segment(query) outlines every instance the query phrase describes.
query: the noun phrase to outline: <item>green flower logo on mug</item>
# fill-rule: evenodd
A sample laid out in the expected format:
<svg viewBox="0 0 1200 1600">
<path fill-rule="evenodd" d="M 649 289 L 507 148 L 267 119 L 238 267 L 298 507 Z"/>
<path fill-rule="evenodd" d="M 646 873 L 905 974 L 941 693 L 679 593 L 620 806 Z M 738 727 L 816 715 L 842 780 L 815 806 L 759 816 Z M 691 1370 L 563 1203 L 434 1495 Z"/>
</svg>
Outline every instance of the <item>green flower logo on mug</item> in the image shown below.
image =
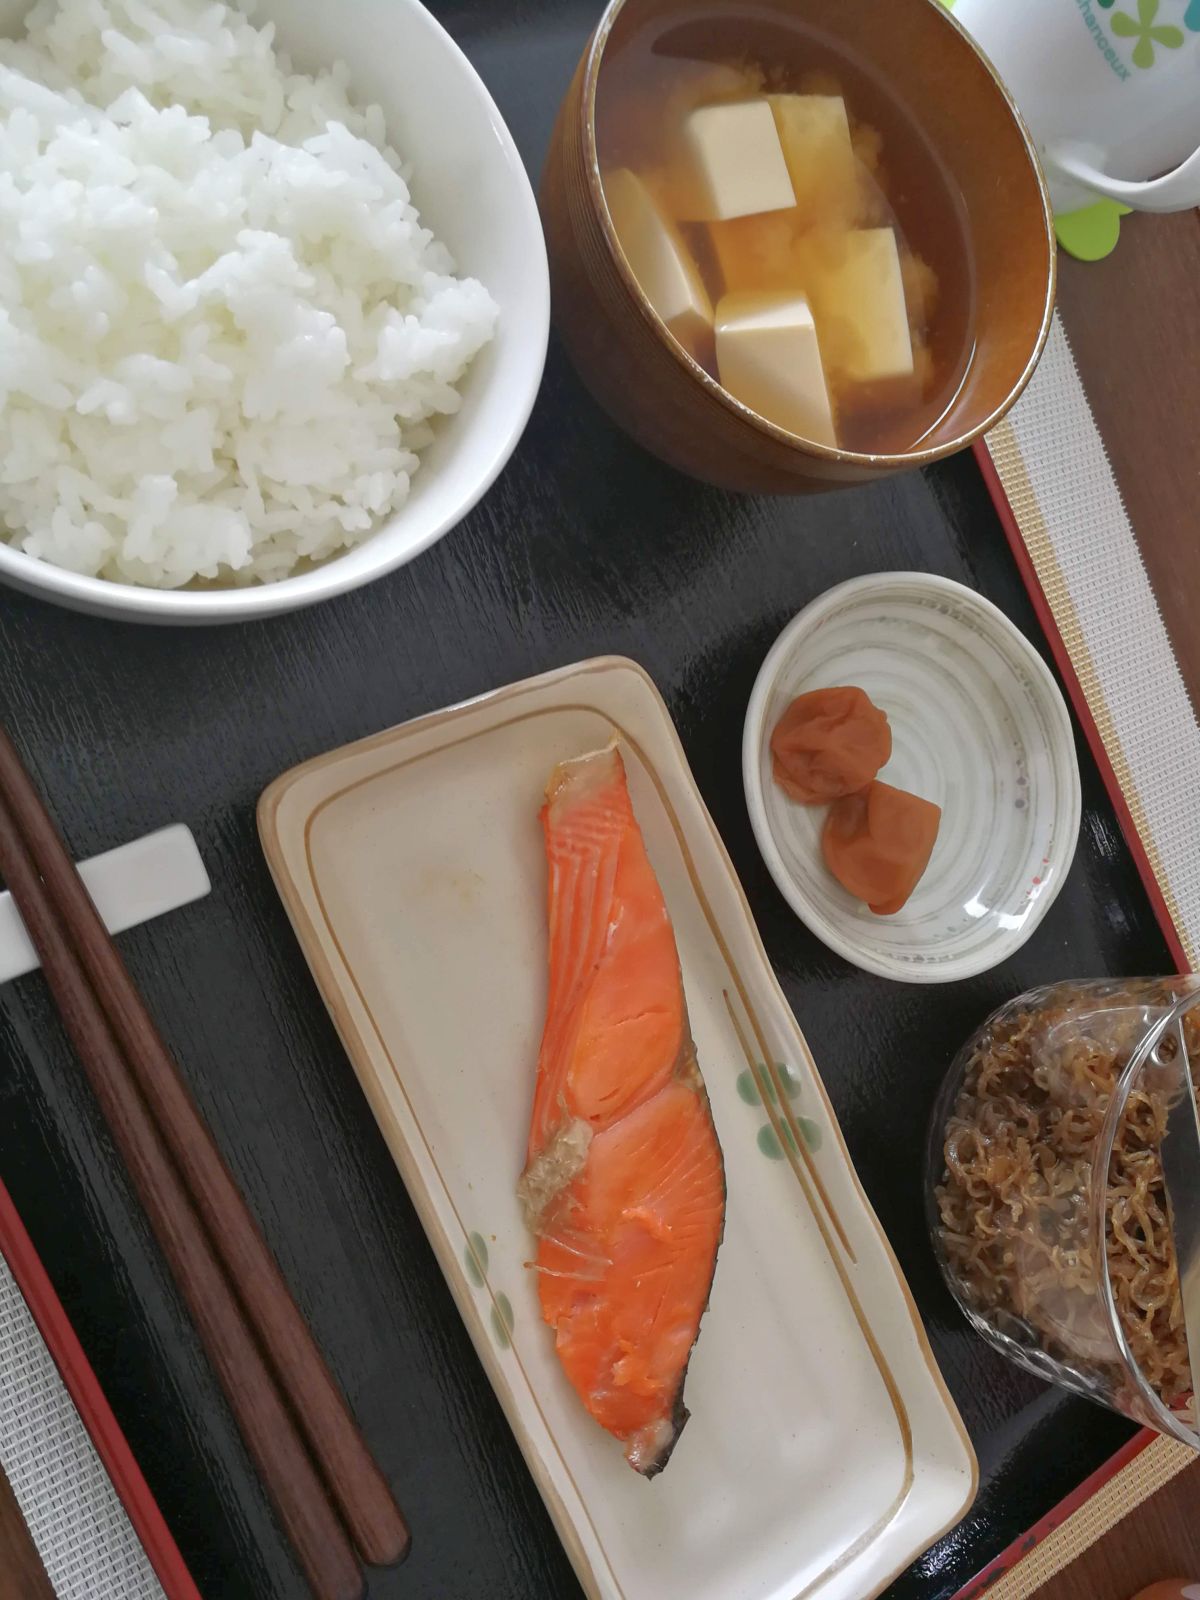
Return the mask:
<svg viewBox="0 0 1200 1600">
<path fill-rule="evenodd" d="M 1190 0 L 1184 16 L 1184 24 L 1189 31 L 1200 32 L 1200 0 Z M 1116 0 L 1098 0 L 1099 5 L 1105 9 L 1111 9 Z"/>
<path fill-rule="evenodd" d="M 1184 33 L 1177 25 L 1157 22 L 1161 0 L 1137 0 L 1137 17 L 1123 11 L 1115 11 L 1111 23 L 1112 32 L 1119 37 L 1136 39 L 1131 59 L 1137 67 L 1145 69 L 1154 65 L 1156 58 L 1156 46 L 1166 49 L 1178 49 L 1184 44 Z M 1188 13 L 1189 27 L 1196 7 L 1191 6 Z M 1114 1 L 1107 0 L 1108 6 Z"/>
</svg>

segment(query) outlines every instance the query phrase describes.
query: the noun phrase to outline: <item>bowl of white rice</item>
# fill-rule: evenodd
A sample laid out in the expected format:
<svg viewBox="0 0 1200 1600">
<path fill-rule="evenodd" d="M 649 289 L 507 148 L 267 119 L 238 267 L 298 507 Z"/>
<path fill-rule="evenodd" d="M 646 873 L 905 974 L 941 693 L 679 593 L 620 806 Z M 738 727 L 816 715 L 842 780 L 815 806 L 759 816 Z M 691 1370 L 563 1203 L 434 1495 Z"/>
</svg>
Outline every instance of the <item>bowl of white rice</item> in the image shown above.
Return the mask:
<svg viewBox="0 0 1200 1600">
<path fill-rule="evenodd" d="M 465 57 L 418 0 L 28 0 L 0 0 L 0 581 L 82 611 L 161 624 L 233 621 L 295 609 L 360 586 L 414 558 L 463 518 L 503 468 L 527 423 L 543 370 L 550 314 L 545 249 L 535 201 L 520 157 L 493 101 Z"/>
</svg>

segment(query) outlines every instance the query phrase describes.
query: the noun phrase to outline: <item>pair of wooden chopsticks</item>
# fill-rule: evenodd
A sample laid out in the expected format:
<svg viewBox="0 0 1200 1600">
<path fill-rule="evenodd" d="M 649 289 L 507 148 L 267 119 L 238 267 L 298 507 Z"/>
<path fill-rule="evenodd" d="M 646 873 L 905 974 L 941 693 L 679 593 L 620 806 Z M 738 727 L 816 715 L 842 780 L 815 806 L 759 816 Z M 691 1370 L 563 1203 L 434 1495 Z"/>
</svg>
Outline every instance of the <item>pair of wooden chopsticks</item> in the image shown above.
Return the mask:
<svg viewBox="0 0 1200 1600">
<path fill-rule="evenodd" d="M 11 1486 L 4 1472 L 0 1468 L 0 1600 L 56 1600 L 36 1546 Z"/>
<path fill-rule="evenodd" d="M 364 1592 L 361 1562 L 385 1565 L 404 1559 L 410 1542 L 407 1527 L 254 1221 L 8 735 L 0 728 L 0 874 L 19 910 L 64 1024 L 256 1466 L 317 1600 L 351 1600 Z"/>
</svg>

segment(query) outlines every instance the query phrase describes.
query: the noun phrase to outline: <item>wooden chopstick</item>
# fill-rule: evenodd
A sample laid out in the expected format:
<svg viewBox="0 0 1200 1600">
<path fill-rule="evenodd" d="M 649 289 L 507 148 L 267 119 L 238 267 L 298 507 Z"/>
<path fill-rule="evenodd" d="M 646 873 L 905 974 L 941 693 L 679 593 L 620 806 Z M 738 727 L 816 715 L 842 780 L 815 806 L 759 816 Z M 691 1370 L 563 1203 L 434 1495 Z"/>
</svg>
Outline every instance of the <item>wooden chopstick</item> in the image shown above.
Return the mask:
<svg viewBox="0 0 1200 1600">
<path fill-rule="evenodd" d="M 313 1457 L 364 1561 L 379 1565 L 391 1565 L 407 1556 L 410 1540 L 407 1525 L 342 1396 L 282 1275 L 85 887 L 10 738 L 0 727 L 0 789 L 150 1110 L 312 1451 Z"/>
<path fill-rule="evenodd" d="M 364 1593 L 363 1576 L 346 1534 L 247 1323 L 154 1122 L 145 1105 L 17 827 L 5 795 L 0 792 L 0 872 L 20 912 L 69 1037 L 82 1064 L 106 1122 L 269 1495 L 318 1600 L 355 1600 Z"/>
<path fill-rule="evenodd" d="M 18 1502 L 6 1475 L 0 1466 L 0 1600 L 55 1600 L 55 1594 Z"/>
</svg>

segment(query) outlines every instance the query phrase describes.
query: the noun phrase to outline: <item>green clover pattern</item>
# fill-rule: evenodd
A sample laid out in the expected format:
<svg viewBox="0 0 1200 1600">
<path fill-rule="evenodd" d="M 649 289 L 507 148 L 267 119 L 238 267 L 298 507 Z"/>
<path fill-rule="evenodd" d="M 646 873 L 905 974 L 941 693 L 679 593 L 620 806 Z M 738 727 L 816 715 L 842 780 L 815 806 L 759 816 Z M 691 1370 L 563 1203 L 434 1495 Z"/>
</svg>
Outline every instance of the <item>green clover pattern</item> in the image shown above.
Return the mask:
<svg viewBox="0 0 1200 1600">
<path fill-rule="evenodd" d="M 783 1063 L 776 1063 L 774 1078 L 761 1062 L 757 1067 L 757 1073 L 765 1083 L 768 1100 L 773 1107 L 779 1103 L 775 1083 L 776 1077 L 788 1100 L 794 1100 L 801 1092 L 801 1083 L 793 1068 Z M 785 1159 L 785 1150 L 773 1123 L 768 1119 L 759 1129 L 756 1142 L 760 1151 L 769 1159 L 779 1161 Z M 739 1074 L 736 1087 L 740 1098 L 748 1105 L 761 1107 L 762 1101 L 755 1072 L 747 1068 Z M 820 1148 L 822 1138 L 820 1126 L 810 1118 L 797 1116 L 795 1121 L 806 1146 L 814 1152 Z M 784 1117 L 780 1123 L 784 1142 L 793 1153 L 797 1153 L 796 1139 L 789 1120 Z"/>
<path fill-rule="evenodd" d="M 489 1261 L 489 1253 L 486 1241 L 480 1233 L 471 1231 L 463 1252 L 464 1265 L 468 1278 L 474 1287 L 481 1289 L 489 1287 L 487 1276 Z M 499 1348 L 506 1349 L 510 1347 L 515 1318 L 511 1302 L 504 1292 L 491 1292 L 492 1303 L 490 1319 L 493 1336 Z"/>
<path fill-rule="evenodd" d="M 1112 32 L 1117 36 L 1136 40 L 1132 54 L 1133 63 L 1142 70 L 1154 66 L 1156 58 L 1156 47 L 1173 50 L 1182 47 L 1185 37 L 1182 29 L 1172 24 L 1158 22 L 1160 0 L 1137 0 L 1136 17 L 1125 11 L 1114 11 L 1111 21 Z"/>
</svg>

